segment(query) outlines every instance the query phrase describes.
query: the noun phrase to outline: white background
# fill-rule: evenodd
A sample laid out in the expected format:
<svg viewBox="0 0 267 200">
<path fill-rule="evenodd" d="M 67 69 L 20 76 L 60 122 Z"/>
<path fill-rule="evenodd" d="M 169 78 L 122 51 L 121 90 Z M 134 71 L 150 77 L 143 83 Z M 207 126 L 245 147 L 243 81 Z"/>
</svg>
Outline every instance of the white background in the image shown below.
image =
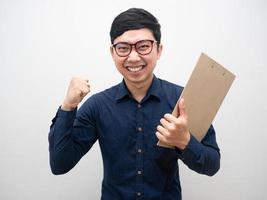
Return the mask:
<svg viewBox="0 0 267 200">
<path fill-rule="evenodd" d="M 61 200 L 91 200 L 101 198 L 102 160 L 97 142 L 93 147 L 69 174 L 58 176 L 52 175 L 49 168 L 48 145 L 47 137 L 52 119 L 65 94 L 68 83 L 72 76 L 82 76 L 90 79 L 92 94 L 107 88 L 119 82 L 122 78 L 116 70 L 109 53 L 110 40 L 109 35 L 110 25 L 117 14 L 131 7 L 141 7 L 147 9 L 157 17 L 162 26 L 162 41 L 165 50 L 154 73 L 159 77 L 184 86 L 201 52 L 204 52 L 234 73 L 237 77 L 213 123 L 216 129 L 218 143 L 221 149 L 221 169 L 214 177 L 200 175 L 190 170 L 180 161 L 182 186 L 184 199 L 249 200 L 260 200 L 267 199 L 266 188 L 267 170 L 267 134 L 266 130 L 267 110 L 266 102 L 267 70 L 267 0 L 232 0 L 218 1 L 212 0 L 192 1 L 150 1 L 100 0 L 96 1 L 82 0 L 0 0 L 0 144 L 0 200 L 33 200 L 38 199 Z"/>
</svg>

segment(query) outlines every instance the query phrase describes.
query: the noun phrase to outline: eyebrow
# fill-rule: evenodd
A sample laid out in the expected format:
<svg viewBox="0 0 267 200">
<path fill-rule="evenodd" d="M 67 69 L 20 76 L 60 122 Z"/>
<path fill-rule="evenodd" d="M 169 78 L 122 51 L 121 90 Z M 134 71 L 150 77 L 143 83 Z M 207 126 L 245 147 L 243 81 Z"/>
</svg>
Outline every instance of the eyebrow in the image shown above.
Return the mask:
<svg viewBox="0 0 267 200">
<path fill-rule="evenodd" d="M 148 40 L 152 40 L 155 41 L 155 39 L 147 38 L 148 39 L 142 39 L 135 41 L 137 42 L 130 43 L 132 42 L 123 41 L 119 41 L 115 43 L 115 42 L 112 44 L 124 43 L 131 44 L 135 44 L 140 41 Z"/>
</svg>

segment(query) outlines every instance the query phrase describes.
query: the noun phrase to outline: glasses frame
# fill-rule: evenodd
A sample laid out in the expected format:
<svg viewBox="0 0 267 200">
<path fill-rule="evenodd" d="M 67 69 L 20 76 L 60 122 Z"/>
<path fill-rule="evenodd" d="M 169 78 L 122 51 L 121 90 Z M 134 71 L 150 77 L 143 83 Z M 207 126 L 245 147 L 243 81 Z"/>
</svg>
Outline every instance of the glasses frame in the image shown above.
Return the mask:
<svg viewBox="0 0 267 200">
<path fill-rule="evenodd" d="M 157 43 L 157 41 L 148 39 L 144 40 L 140 40 L 133 44 L 132 44 L 125 42 L 119 42 L 115 44 L 112 45 L 112 46 L 115 50 L 116 54 L 120 57 L 126 57 L 130 55 L 132 51 L 133 47 L 134 47 L 136 52 L 140 55 L 147 55 L 151 53 L 152 52 L 154 43 Z M 136 47 L 137 44 L 141 42 L 145 42 L 143 41 L 149 41 L 151 44 L 151 48 L 149 52 L 145 53 L 140 53 Z M 130 50 L 128 54 L 126 55 L 119 55 L 121 54 L 117 52 L 117 48 L 115 47 L 119 44 L 126 44 L 130 46 Z"/>
</svg>

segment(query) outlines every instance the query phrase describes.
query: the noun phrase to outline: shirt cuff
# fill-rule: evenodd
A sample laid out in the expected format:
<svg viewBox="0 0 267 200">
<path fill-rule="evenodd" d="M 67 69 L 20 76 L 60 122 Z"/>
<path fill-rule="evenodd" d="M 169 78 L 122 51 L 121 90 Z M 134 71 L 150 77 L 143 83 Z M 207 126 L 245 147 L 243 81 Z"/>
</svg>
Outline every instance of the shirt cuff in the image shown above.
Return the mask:
<svg viewBox="0 0 267 200">
<path fill-rule="evenodd" d="M 63 119 L 67 121 L 72 120 L 74 120 L 77 112 L 77 108 L 73 109 L 75 110 L 69 111 L 65 111 L 61 109 L 61 106 L 60 106 L 57 111 L 56 115 L 52 120 L 52 126 L 57 120 L 61 120 Z"/>
<path fill-rule="evenodd" d="M 61 109 L 61 105 L 58 110 L 58 116 L 61 117 L 65 117 L 74 116 L 72 115 L 76 116 L 77 110 L 77 106 L 74 110 L 70 111 L 66 111 Z"/>
<path fill-rule="evenodd" d="M 181 150 L 177 148 L 176 149 L 177 154 L 179 158 L 180 159 L 188 163 L 189 162 L 196 160 L 198 158 L 202 151 L 203 146 L 202 145 L 191 133 L 191 136 L 188 144 L 184 150 Z"/>
</svg>

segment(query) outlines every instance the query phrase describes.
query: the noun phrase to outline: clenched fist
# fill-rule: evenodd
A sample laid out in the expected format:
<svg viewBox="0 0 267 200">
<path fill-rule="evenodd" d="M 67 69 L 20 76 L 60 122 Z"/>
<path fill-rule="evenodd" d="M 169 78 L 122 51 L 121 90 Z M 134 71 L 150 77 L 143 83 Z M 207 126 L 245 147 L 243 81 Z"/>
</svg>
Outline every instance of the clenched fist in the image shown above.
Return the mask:
<svg viewBox="0 0 267 200">
<path fill-rule="evenodd" d="M 71 79 L 67 92 L 67 93 L 61 107 L 62 110 L 69 111 L 74 110 L 83 99 L 90 91 L 90 87 L 89 82 L 87 79 L 79 78 L 80 77 L 76 77 Z"/>
</svg>

